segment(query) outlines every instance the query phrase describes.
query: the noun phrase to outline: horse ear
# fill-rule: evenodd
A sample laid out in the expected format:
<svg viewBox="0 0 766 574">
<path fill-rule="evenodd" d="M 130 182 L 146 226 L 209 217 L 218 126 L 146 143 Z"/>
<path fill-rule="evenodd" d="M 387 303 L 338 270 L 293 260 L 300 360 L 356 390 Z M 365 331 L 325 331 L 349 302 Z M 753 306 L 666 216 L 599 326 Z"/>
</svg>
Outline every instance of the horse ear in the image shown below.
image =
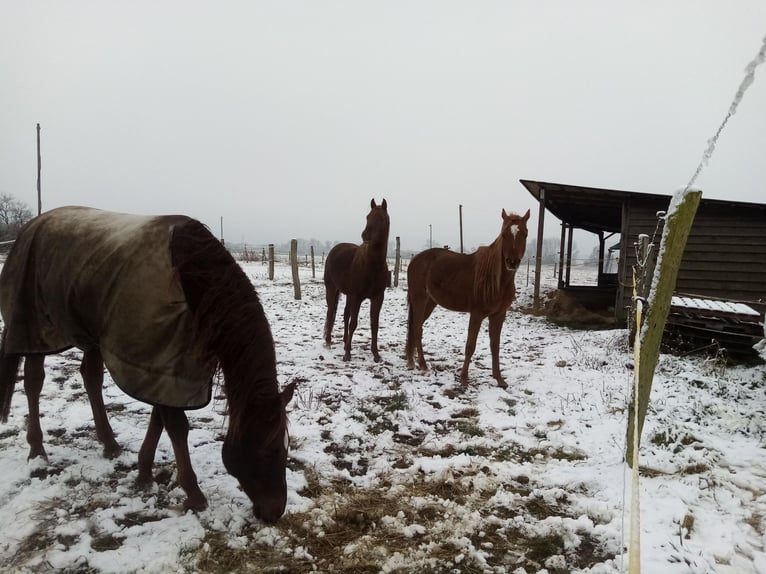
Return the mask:
<svg viewBox="0 0 766 574">
<path fill-rule="evenodd" d="M 295 381 L 286 386 L 284 390 L 280 394 L 281 401 L 283 406 L 287 406 L 293 397 L 294 392 L 296 385 Z"/>
<path fill-rule="evenodd" d="M 387 210 L 387 203 L 385 198 L 383 198 L 381 206 L 384 210 Z"/>
<path fill-rule="evenodd" d="M 522 218 L 525 222 L 528 221 L 528 220 L 530 216 L 530 209 L 528 209 L 526 213 Z"/>
<path fill-rule="evenodd" d="M 371 208 L 375 208 L 376 206 L 376 204 L 374 198 L 372 198 L 371 201 Z"/>
<path fill-rule="evenodd" d="M 509 218 L 508 214 L 507 214 L 505 209 L 503 207 L 502 212 L 502 216 L 503 220 L 507 220 Z"/>
</svg>

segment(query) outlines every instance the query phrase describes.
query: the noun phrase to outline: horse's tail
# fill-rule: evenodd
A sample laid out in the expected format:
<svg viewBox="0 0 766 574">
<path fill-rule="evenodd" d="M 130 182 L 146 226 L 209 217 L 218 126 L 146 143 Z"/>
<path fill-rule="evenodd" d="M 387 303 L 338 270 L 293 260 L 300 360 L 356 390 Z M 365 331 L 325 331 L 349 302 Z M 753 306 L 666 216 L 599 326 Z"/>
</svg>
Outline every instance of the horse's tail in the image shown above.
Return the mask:
<svg viewBox="0 0 766 574">
<path fill-rule="evenodd" d="M 11 401 L 16 383 L 18 369 L 21 359 L 21 355 L 9 355 L 5 353 L 5 331 L 4 329 L 0 343 L 0 422 L 6 423 L 10 412 Z"/>
</svg>

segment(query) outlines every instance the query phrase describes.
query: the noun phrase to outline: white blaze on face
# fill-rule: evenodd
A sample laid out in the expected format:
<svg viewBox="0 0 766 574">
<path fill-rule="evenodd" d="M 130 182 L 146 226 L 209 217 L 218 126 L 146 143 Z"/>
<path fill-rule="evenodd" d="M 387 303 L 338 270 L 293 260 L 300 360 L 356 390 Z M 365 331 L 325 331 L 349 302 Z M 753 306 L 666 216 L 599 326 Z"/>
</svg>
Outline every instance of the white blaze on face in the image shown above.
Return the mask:
<svg viewBox="0 0 766 574">
<path fill-rule="evenodd" d="M 514 224 L 510 227 L 510 231 L 512 235 L 514 238 L 515 239 L 519 230 L 519 226 L 518 224 Z"/>
</svg>

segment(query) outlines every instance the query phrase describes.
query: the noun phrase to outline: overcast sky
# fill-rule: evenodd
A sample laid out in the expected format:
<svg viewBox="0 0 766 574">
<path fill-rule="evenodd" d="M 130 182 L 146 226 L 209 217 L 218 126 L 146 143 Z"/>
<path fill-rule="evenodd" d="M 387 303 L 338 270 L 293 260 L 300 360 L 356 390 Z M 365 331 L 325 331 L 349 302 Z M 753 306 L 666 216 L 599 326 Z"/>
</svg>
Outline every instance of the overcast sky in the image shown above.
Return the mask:
<svg viewBox="0 0 766 574">
<path fill-rule="evenodd" d="M 403 247 L 419 249 L 428 244 L 430 224 L 435 243 L 459 246 L 458 206 L 462 204 L 466 248 L 490 243 L 499 232 L 501 210 L 533 212 L 532 225 L 537 224 L 536 203 L 518 180 L 524 178 L 670 195 L 689 181 L 766 35 L 765 0 L 583 1 L 309 1 L 305 2 L 87 1 L 48 2 L 0 0 L 0 192 L 14 195 L 37 211 L 35 125 L 42 124 L 43 210 L 71 203 L 137 213 L 185 213 L 200 219 L 219 235 L 222 216 L 227 242 L 280 243 L 296 237 L 359 242 L 371 199 L 388 199 L 392 237 L 401 236 Z M 696 184 L 706 197 L 766 203 L 766 65 L 761 67 Z"/>
</svg>

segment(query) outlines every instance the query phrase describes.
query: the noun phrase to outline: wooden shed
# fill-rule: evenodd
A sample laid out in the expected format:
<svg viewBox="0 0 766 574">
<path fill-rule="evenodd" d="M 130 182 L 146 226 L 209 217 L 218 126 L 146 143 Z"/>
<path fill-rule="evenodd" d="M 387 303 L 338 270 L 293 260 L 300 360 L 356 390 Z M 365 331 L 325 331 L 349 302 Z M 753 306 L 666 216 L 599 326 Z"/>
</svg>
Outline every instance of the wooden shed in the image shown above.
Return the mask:
<svg viewBox="0 0 766 574">
<path fill-rule="evenodd" d="M 558 286 L 588 309 L 602 311 L 608 308 L 619 322 L 624 322 L 631 304 L 633 267 L 636 262 L 636 245 L 640 234 L 655 236 L 658 245 L 661 237 L 662 221 L 657 214 L 668 209 L 672 196 L 587 187 L 539 181 L 521 180 L 522 185 L 539 201 L 537 241 L 536 275 L 540 276 L 540 250 L 546 231 L 546 211 L 560 220 L 560 270 Z M 760 313 L 761 321 L 766 310 L 766 205 L 704 198 L 704 191 L 679 269 L 676 287 L 676 295 L 695 298 L 714 299 L 745 304 Z M 591 286 L 573 286 L 569 281 L 572 262 L 572 233 L 575 228 L 595 233 L 599 244 L 599 259 L 596 283 Z M 607 272 L 604 267 L 607 249 L 613 247 L 616 253 L 619 244 L 619 262 L 615 272 Z M 535 305 L 540 303 L 539 284 L 536 280 Z"/>
</svg>

